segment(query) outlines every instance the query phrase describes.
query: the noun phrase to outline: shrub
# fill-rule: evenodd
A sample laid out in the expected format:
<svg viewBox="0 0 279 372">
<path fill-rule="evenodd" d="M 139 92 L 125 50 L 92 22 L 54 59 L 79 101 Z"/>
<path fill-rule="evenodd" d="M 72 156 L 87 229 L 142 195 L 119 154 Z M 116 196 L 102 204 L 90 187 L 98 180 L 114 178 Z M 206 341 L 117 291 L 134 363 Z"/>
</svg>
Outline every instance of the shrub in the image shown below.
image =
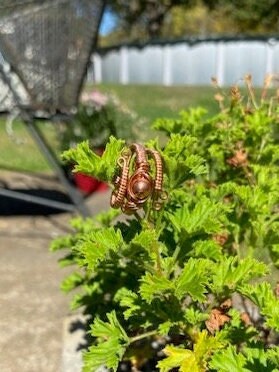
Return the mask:
<svg viewBox="0 0 279 372">
<path fill-rule="evenodd" d="M 79 107 L 72 121 L 60 126 L 59 139 L 62 151 L 66 150 L 85 140 L 89 141 L 91 147 L 95 149 L 103 149 L 111 135 L 128 140 L 137 140 L 142 139 L 142 133 L 139 129 L 141 126 L 146 124 L 146 120 L 140 117 L 121 102 L 116 96 L 110 95 L 105 95 L 96 90 L 83 93 Z"/>
<path fill-rule="evenodd" d="M 200 108 L 182 112 L 178 120 L 157 120 L 155 128 L 166 133 L 167 139 L 162 148 L 155 139 L 145 145 L 161 152 L 165 170 L 164 185 L 169 197 L 162 211 L 154 211 L 150 203 L 146 203 L 143 212 L 125 220 L 116 219 L 120 212 L 111 210 L 92 219 L 75 219 L 72 223 L 75 232 L 54 242 L 51 249 L 66 249 L 65 257 L 61 261 L 62 265 L 74 264 L 74 271 L 61 285 L 66 292 L 79 288 L 72 301 L 72 309 L 82 308 L 90 317 L 90 333 L 92 340 L 84 356 L 84 371 L 94 371 L 103 365 L 115 371 L 121 361 L 127 360 L 134 369 L 170 371 L 175 368 L 181 371 L 278 371 L 279 361 L 278 335 L 279 329 L 279 299 L 275 286 L 276 266 L 279 262 L 278 165 L 278 107 L 273 108 L 265 101 L 256 106 L 246 106 L 239 92 L 234 88 L 229 107 L 213 118 L 206 118 L 204 110 Z M 64 153 L 64 158 L 76 161 L 76 170 L 90 174 L 111 183 L 118 169 L 117 160 L 125 146 L 123 141 L 111 138 L 102 157 L 92 153 L 87 141 Z M 267 276 L 272 271 L 273 277 Z"/>
</svg>

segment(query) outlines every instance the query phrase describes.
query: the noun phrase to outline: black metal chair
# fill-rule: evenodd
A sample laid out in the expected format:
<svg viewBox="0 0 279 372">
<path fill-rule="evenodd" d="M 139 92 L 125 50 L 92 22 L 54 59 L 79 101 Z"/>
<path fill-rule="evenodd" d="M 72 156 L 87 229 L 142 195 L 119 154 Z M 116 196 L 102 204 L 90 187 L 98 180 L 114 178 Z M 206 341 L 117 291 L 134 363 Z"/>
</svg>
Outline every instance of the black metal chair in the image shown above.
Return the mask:
<svg viewBox="0 0 279 372">
<path fill-rule="evenodd" d="M 71 198 L 73 205 L 24 194 L 4 188 L 0 188 L 0 195 L 16 198 L 67 210 L 77 209 L 84 216 L 89 214 L 83 202 L 84 198 L 78 190 L 74 187 L 65 174 L 60 163 L 37 125 L 37 119 L 58 120 L 69 121 L 77 106 L 80 93 L 86 74 L 91 55 L 96 45 L 99 26 L 103 12 L 105 2 L 101 0 L 2 0 L 0 4 L 0 51 L 3 57 L 0 61 L 0 80 L 7 89 L 6 100 L 2 100 L 2 111 L 12 112 L 15 108 L 43 154 L 52 167 Z"/>
</svg>

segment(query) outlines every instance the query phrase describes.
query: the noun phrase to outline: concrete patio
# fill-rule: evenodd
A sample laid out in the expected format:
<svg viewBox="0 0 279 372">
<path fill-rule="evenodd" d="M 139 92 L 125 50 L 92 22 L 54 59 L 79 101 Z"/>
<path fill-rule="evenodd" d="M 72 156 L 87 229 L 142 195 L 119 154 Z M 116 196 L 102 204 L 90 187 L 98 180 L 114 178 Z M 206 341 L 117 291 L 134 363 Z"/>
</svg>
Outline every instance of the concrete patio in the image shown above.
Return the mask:
<svg viewBox="0 0 279 372">
<path fill-rule="evenodd" d="M 73 216 L 67 213 L 60 213 L 46 216 L 37 214 L 32 216 L 18 215 L 0 216 L 0 316 L 0 372 L 66 372 L 62 366 L 64 362 L 62 357 L 65 341 L 65 325 L 70 313 L 68 305 L 70 298 L 61 292 L 59 286 L 61 281 L 71 269 L 61 269 L 57 262 L 62 253 L 49 253 L 49 245 L 52 239 L 67 232 L 69 219 Z M 93 215 L 108 208 L 109 202 L 109 192 L 103 192 L 94 195 L 87 199 L 87 203 Z"/>
</svg>

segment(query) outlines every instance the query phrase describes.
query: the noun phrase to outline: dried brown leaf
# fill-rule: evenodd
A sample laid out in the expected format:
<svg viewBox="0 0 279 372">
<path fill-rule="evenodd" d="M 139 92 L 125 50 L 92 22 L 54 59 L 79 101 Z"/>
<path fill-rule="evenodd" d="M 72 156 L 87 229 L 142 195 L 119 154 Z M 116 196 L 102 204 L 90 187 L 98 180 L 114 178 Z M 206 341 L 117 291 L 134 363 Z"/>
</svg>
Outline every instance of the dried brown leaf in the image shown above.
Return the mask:
<svg viewBox="0 0 279 372">
<path fill-rule="evenodd" d="M 230 317 L 221 310 L 217 309 L 213 309 L 210 314 L 210 315 L 209 319 L 205 322 L 207 328 L 210 333 L 214 333 L 216 331 L 220 330 L 221 327 L 226 323 L 230 321 Z"/>
</svg>

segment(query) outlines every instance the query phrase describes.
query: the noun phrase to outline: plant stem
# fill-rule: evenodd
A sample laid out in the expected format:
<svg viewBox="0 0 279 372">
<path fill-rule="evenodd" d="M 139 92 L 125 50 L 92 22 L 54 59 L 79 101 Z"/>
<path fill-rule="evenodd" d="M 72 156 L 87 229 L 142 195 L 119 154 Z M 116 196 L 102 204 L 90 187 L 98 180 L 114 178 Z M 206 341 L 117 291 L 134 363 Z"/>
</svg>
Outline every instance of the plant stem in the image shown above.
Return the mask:
<svg viewBox="0 0 279 372">
<path fill-rule="evenodd" d="M 151 332 L 147 332 L 137 336 L 130 338 L 130 343 L 132 343 L 138 341 L 142 339 L 147 338 L 156 334 L 157 334 L 157 331 L 149 331 Z"/>
<path fill-rule="evenodd" d="M 151 203 L 149 203 L 147 207 L 147 210 L 145 215 L 145 219 L 147 222 L 150 228 L 154 227 L 153 226 L 153 224 L 151 220 Z"/>
<path fill-rule="evenodd" d="M 156 268 L 159 275 L 163 275 L 162 274 L 161 257 L 159 249 L 159 245 L 156 241 L 156 244 L 154 244 L 154 247 L 156 255 Z"/>
<path fill-rule="evenodd" d="M 253 175 L 249 170 L 247 165 L 243 165 L 242 168 L 247 179 L 250 185 L 251 186 L 252 186 L 256 185 L 256 181 L 254 176 Z"/>
<path fill-rule="evenodd" d="M 277 213 L 274 214 L 274 215 L 270 217 L 267 223 L 267 227 L 269 227 L 272 223 L 278 219 L 279 219 L 279 214 Z"/>
<path fill-rule="evenodd" d="M 244 79 L 248 90 L 248 92 L 250 96 L 251 101 L 255 109 L 258 109 L 258 107 L 255 97 L 254 92 L 252 87 L 252 83 L 249 77 L 247 77 Z"/>
<path fill-rule="evenodd" d="M 142 223 L 142 219 L 138 212 L 134 212 L 136 213 L 134 214 L 137 220 L 138 220 L 140 224 Z"/>
<path fill-rule="evenodd" d="M 174 261 L 175 263 L 180 252 L 181 248 L 179 245 L 177 245 L 173 254 L 172 257 Z"/>
<path fill-rule="evenodd" d="M 160 275 L 162 275 L 162 268 L 161 261 L 160 248 L 157 240 L 153 245 L 153 249 L 155 253 L 156 257 L 156 272 Z M 146 213 L 146 221 L 150 230 L 156 230 L 154 221 L 151 221 L 151 212 L 152 208 L 151 204 L 149 204 L 148 209 Z"/>
<path fill-rule="evenodd" d="M 262 152 L 266 144 L 266 137 L 264 137 L 261 142 L 260 148 L 257 156 L 257 162 L 259 161 L 262 154 Z"/>
</svg>

